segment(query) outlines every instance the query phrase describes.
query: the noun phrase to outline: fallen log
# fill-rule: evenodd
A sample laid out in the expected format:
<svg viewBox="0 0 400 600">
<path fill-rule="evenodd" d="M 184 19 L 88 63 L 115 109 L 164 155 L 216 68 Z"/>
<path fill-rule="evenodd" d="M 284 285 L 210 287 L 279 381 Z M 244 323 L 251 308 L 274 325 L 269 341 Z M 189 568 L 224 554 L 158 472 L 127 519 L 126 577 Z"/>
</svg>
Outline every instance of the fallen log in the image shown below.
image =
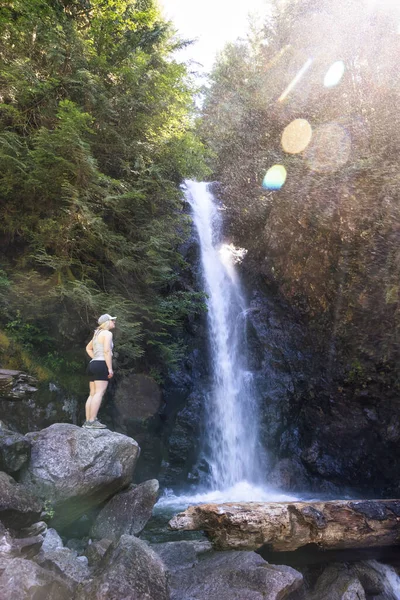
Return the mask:
<svg viewBox="0 0 400 600">
<path fill-rule="evenodd" d="M 377 546 L 388 546 L 400 544 L 400 500 L 337 500 L 333 501 L 265 503 L 239 503 L 207 504 L 192 506 L 172 519 L 169 524 L 170 528 L 176 530 L 203 530 L 216 549 L 256 550 L 266 545 L 270 551 L 292 551 L 312 543 L 324 549 L 363 548 Z"/>
</svg>

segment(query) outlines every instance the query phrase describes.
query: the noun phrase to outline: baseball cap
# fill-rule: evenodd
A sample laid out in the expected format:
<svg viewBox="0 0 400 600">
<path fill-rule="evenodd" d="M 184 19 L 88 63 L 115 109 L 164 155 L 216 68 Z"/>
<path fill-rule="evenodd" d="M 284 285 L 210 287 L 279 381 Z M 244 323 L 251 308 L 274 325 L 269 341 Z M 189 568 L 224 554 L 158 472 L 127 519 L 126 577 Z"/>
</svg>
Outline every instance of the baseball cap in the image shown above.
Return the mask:
<svg viewBox="0 0 400 600">
<path fill-rule="evenodd" d="M 108 314 L 104 314 L 100 316 L 98 320 L 98 324 L 100 325 L 110 320 L 114 320 L 113 321 L 117 319 L 117 317 L 114 317 Z"/>
</svg>

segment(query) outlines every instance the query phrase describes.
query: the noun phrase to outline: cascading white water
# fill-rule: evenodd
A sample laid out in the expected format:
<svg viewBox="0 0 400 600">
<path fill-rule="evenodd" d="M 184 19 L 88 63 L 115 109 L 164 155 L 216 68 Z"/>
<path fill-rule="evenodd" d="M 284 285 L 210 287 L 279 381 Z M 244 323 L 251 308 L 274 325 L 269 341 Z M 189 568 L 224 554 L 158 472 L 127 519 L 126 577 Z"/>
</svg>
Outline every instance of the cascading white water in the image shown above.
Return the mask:
<svg viewBox="0 0 400 600">
<path fill-rule="evenodd" d="M 202 482 L 197 492 L 191 495 L 176 495 L 170 490 L 165 490 L 157 505 L 159 511 L 205 502 L 250 501 L 289 501 L 297 499 L 268 486 L 265 480 L 266 458 L 260 443 L 259 428 L 259 408 L 253 384 L 253 375 L 247 367 L 247 355 L 246 322 L 248 311 L 235 268 L 235 249 L 223 243 L 221 216 L 206 183 L 186 181 L 186 197 L 192 208 L 194 224 L 198 232 L 200 244 L 204 288 L 207 295 L 208 325 L 212 378 L 212 387 L 206 402 L 205 445 L 206 458 L 210 468 L 210 480 Z"/>
<path fill-rule="evenodd" d="M 210 351 L 212 366 L 213 383 L 206 411 L 206 432 L 208 451 L 207 459 L 211 469 L 211 485 L 213 489 L 227 489 L 245 481 L 255 484 L 261 484 L 261 454 L 259 440 L 259 412 L 252 382 L 252 375 L 246 365 L 246 306 L 235 269 L 232 248 L 222 243 L 221 232 L 221 218 L 211 193 L 207 190 L 207 184 L 188 181 L 187 186 L 187 199 L 192 208 L 194 223 L 199 235 L 205 290 L 208 297 L 207 301 Z"/>
</svg>

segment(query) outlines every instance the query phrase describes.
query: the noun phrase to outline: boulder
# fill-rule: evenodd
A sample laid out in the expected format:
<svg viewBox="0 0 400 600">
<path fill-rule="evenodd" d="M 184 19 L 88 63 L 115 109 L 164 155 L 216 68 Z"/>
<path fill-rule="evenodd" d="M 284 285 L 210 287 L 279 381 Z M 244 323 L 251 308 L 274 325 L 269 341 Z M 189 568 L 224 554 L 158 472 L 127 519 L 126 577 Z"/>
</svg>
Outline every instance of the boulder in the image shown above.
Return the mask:
<svg viewBox="0 0 400 600">
<path fill-rule="evenodd" d="M 106 538 L 113 541 L 117 541 L 121 535 L 125 534 L 130 535 L 138 535 L 144 528 L 147 522 L 151 518 L 153 508 L 158 496 L 159 485 L 157 480 L 150 480 L 136 486 L 132 486 L 127 490 L 117 494 L 106 504 L 97 517 L 91 532 L 92 536 L 97 539 Z"/>
<path fill-rule="evenodd" d="M 352 569 L 364 588 L 367 597 L 372 597 L 377 600 L 396 600 L 399 591 L 398 586 L 399 579 L 395 569 L 387 564 L 383 564 L 373 559 L 372 560 L 364 561 L 352 564 Z"/>
<path fill-rule="evenodd" d="M 171 600 L 282 600 L 286 598 L 301 586 L 303 581 L 302 575 L 291 567 L 271 565 L 254 552 L 218 552 L 206 557 L 191 568 L 176 570 L 170 574 Z"/>
<path fill-rule="evenodd" d="M 134 440 L 123 435 L 106 430 L 91 430 L 64 423 L 59 423 L 50 426 L 31 437 L 32 445 L 30 464 L 21 474 L 22 481 L 29 485 L 33 491 L 50 506 L 51 526 L 59 530 L 76 520 L 93 507 L 97 506 L 131 483 L 134 470 L 140 449 Z"/>
<path fill-rule="evenodd" d="M 47 526 L 46 522 L 42 521 L 40 521 L 22 529 L 18 532 L 18 537 L 30 537 L 40 535 L 46 536 L 47 532 Z"/>
<path fill-rule="evenodd" d="M 32 561 L 18 558 L 6 561 L 2 568 L 2 572 L 0 576 L 0 598 L 6 600 L 71 600 L 71 592 L 67 585 L 59 578 L 55 575 L 45 570 Z"/>
<path fill-rule="evenodd" d="M 338 565 L 334 564 L 327 567 L 320 576 L 312 592 L 309 596 L 309 600 L 366 600 L 364 588 L 352 569 L 344 565 Z"/>
<path fill-rule="evenodd" d="M 69 539 L 65 544 L 65 546 L 76 553 L 76 555 L 83 555 L 87 545 L 89 538 L 84 537 L 83 539 L 73 538 Z"/>
<path fill-rule="evenodd" d="M 264 502 L 209 504 L 193 506 L 173 518 L 170 522 L 170 528 L 178 530 L 204 530 L 216 549 L 257 550 L 266 544 L 271 551 L 292 551 L 309 544 L 315 544 L 324 549 L 338 549 L 396 545 L 400 543 L 400 500 L 337 500 L 335 501 L 291 502 Z"/>
<path fill-rule="evenodd" d="M 29 526 L 38 521 L 43 507 L 42 502 L 25 486 L 16 482 L 12 477 L 5 473 L 0 472 L 0 520 L 6 527 L 14 529 L 20 529 Z"/>
<path fill-rule="evenodd" d="M 168 571 L 176 571 L 182 569 L 193 567 L 198 561 L 198 553 L 193 542 L 189 541 L 178 541 L 174 542 L 170 542 L 154 544 L 152 545 L 152 549 L 159 555 Z M 211 543 L 210 545 L 210 551 L 212 548 Z"/>
<path fill-rule="evenodd" d="M 28 462 L 30 453 L 30 443 L 23 435 L 0 427 L 0 470 L 12 474 L 18 471 Z"/>
<path fill-rule="evenodd" d="M 74 600 L 110 600 L 114 599 L 133 600 L 169 600 L 165 567 L 160 559 L 147 543 L 133 536 L 122 535 L 118 543 L 113 543 L 104 557 L 100 569 L 92 581 L 80 587 Z"/>
<path fill-rule="evenodd" d="M 61 538 L 55 529 L 49 528 L 46 533 L 42 548 L 43 551 L 46 552 L 61 548 L 64 546 Z"/>
<path fill-rule="evenodd" d="M 96 566 L 99 564 L 112 543 L 112 541 L 107 539 L 103 539 L 94 542 L 88 545 L 85 553 L 87 557 L 90 566 Z"/>
<path fill-rule="evenodd" d="M 89 580 L 91 576 L 90 570 L 87 564 L 79 559 L 74 551 L 67 548 L 57 548 L 57 549 L 46 551 L 41 551 L 33 560 L 45 570 L 54 574 L 64 581 L 73 593 L 78 585 Z"/>
<path fill-rule="evenodd" d="M 39 552 L 42 546 L 44 539 L 42 535 L 40 535 L 24 538 L 14 538 L 9 530 L 7 530 L 0 522 L 0 560 L 2 563 L 5 559 L 16 558 L 31 558 Z"/>
</svg>

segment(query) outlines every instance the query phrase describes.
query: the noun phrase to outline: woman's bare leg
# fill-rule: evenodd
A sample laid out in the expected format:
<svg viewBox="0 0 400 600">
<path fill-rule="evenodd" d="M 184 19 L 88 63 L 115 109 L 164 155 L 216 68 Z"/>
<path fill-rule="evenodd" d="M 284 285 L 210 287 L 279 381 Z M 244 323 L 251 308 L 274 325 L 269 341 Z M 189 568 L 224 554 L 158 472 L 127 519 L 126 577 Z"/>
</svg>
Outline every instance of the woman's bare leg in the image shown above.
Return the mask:
<svg viewBox="0 0 400 600">
<path fill-rule="evenodd" d="M 95 393 L 95 386 L 94 382 L 89 382 L 90 389 L 90 393 L 88 397 L 86 402 L 85 409 L 86 421 L 89 421 L 90 412 L 92 399 Z"/>
<path fill-rule="evenodd" d="M 95 392 L 92 397 L 90 404 L 89 414 L 87 420 L 94 421 L 97 417 L 98 412 L 101 404 L 102 399 L 107 388 L 109 381 L 95 381 L 94 384 L 95 388 Z"/>
</svg>

